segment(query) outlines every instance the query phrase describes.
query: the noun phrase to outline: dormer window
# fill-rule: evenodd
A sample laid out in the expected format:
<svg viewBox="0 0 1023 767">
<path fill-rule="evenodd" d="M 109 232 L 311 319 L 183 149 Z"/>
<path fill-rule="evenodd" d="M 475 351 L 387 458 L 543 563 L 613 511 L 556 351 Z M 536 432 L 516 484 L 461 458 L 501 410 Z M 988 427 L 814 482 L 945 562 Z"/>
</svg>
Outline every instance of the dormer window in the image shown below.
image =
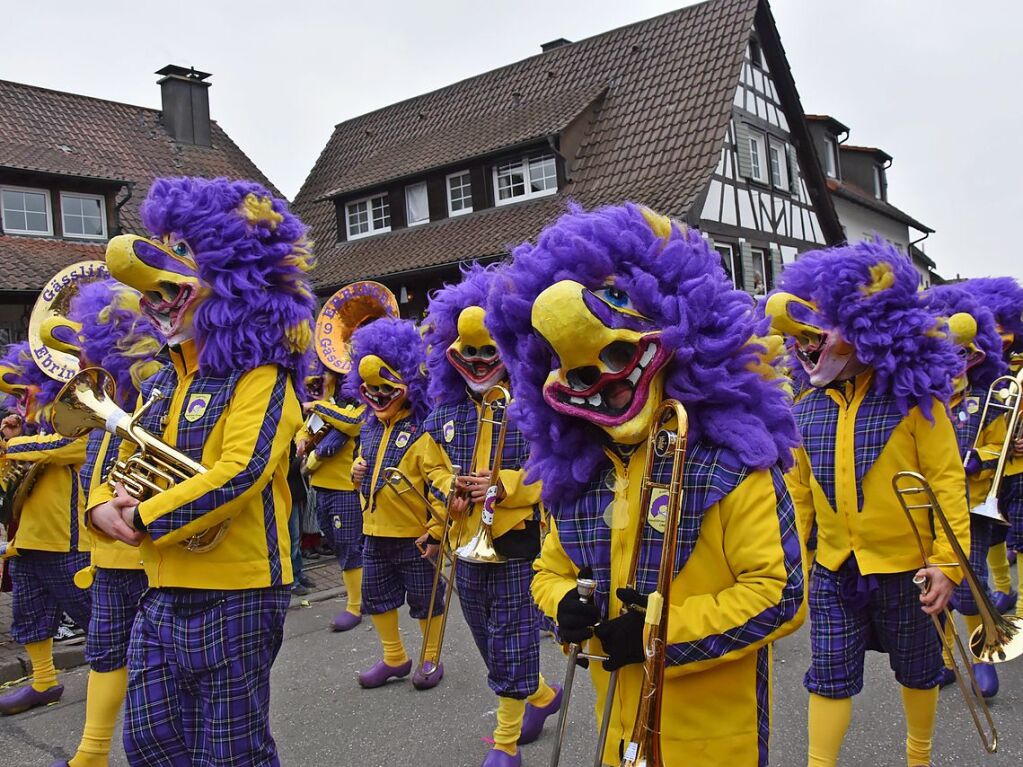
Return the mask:
<svg viewBox="0 0 1023 767">
<path fill-rule="evenodd" d="M 49 192 L 43 189 L 8 186 L 2 186 L 0 190 L 0 215 L 5 233 L 27 235 L 53 235 L 53 230 Z"/>
<path fill-rule="evenodd" d="M 347 239 L 352 240 L 371 235 L 390 231 L 390 209 L 387 195 L 383 194 L 354 201 L 346 204 Z"/>
<path fill-rule="evenodd" d="M 759 68 L 763 67 L 762 51 L 760 43 L 755 39 L 751 39 L 749 43 L 748 50 L 750 61 L 752 65 Z"/>
<path fill-rule="evenodd" d="M 430 222 L 427 186 L 425 182 L 421 182 L 406 187 L 405 191 L 406 197 L 406 222 L 409 227 Z"/>
<path fill-rule="evenodd" d="M 449 216 L 456 216 L 472 212 L 473 208 L 471 184 L 471 179 L 469 171 L 461 171 L 447 176 L 446 180 L 448 200 L 448 210 Z"/>
<path fill-rule="evenodd" d="M 873 173 L 874 195 L 876 199 L 883 200 L 885 199 L 884 190 L 884 184 L 883 171 L 880 165 L 876 164 L 873 167 Z"/>
<path fill-rule="evenodd" d="M 105 240 L 107 236 L 106 227 L 104 197 L 96 195 L 60 192 L 63 232 L 66 237 Z"/>
<path fill-rule="evenodd" d="M 825 138 L 825 147 L 824 158 L 826 175 L 831 178 L 838 178 L 837 153 L 837 147 L 835 141 L 831 138 Z"/>
<path fill-rule="evenodd" d="M 495 202 L 498 206 L 527 199 L 549 195 L 557 192 L 557 175 L 554 155 L 545 155 L 538 157 L 517 159 L 494 167 L 493 172 L 495 195 Z"/>
</svg>

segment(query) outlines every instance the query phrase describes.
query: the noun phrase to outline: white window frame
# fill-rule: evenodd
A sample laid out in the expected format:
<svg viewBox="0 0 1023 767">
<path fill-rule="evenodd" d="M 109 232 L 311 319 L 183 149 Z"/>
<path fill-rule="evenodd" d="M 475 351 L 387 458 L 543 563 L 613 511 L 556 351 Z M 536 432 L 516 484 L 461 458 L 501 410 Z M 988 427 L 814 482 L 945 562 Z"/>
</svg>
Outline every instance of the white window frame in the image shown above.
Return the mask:
<svg viewBox="0 0 1023 767">
<path fill-rule="evenodd" d="M 445 178 L 445 184 L 448 213 L 449 217 L 459 216 L 473 212 L 472 197 L 472 183 L 470 171 L 468 169 L 448 174 Z M 464 176 L 469 176 L 469 206 L 456 210 L 452 208 L 451 183 L 451 179 Z"/>
<path fill-rule="evenodd" d="M 726 255 L 720 251 L 727 248 L 728 252 L 727 258 L 731 269 L 726 271 L 732 283 L 733 288 L 742 289 L 741 280 L 741 269 L 736 269 L 737 263 L 737 257 L 742 258 L 737 252 L 737 248 L 730 243 L 714 242 L 713 247 L 723 259 Z M 738 265 L 741 265 L 741 261 Z"/>
<path fill-rule="evenodd" d="M 784 142 L 769 139 L 768 144 L 768 155 L 769 174 L 772 186 L 778 189 L 788 192 L 790 188 L 788 160 L 788 146 Z M 777 153 L 778 167 L 778 177 L 776 180 L 771 165 L 771 155 L 776 152 Z"/>
<path fill-rule="evenodd" d="M 754 272 L 750 280 L 753 285 L 753 296 L 765 295 L 772 289 L 772 285 L 769 285 L 767 277 L 769 262 L 773 270 L 773 263 L 770 262 L 771 256 L 770 250 L 766 248 L 755 247 L 751 247 L 750 251 L 752 258 L 754 268 Z M 754 284 L 758 269 L 764 283 L 762 293 L 758 293 Z"/>
<path fill-rule="evenodd" d="M 884 200 L 883 175 L 882 177 L 883 172 L 881 167 L 878 163 L 874 163 L 873 168 L 874 197 L 879 200 Z"/>
<path fill-rule="evenodd" d="M 518 164 L 522 169 L 524 180 L 525 193 L 520 195 L 500 200 L 498 180 L 498 167 L 515 164 L 514 160 L 494 164 L 492 168 L 492 175 L 495 206 L 501 206 L 552 195 L 558 193 L 556 156 L 552 153 L 533 157 L 526 155 L 518 159 Z M 546 189 L 535 192 L 531 190 L 531 184 L 529 176 L 530 165 L 535 162 L 540 162 L 549 160 L 554 163 L 555 174 L 554 178 L 555 182 L 553 188 Z"/>
<path fill-rule="evenodd" d="M 765 133 L 751 129 L 748 135 L 750 158 L 751 180 L 765 184 L 770 184 L 769 168 L 767 160 L 767 138 Z"/>
<path fill-rule="evenodd" d="M 46 189 L 8 185 L 0 185 L 0 217 L 3 217 L 2 204 L 2 192 L 7 191 L 41 193 L 44 196 L 47 220 L 47 231 L 25 230 L 20 230 L 12 228 L 8 225 L 6 218 L 3 218 L 3 232 L 7 234 L 29 236 L 53 236 L 54 232 L 53 223 L 53 218 L 50 192 Z"/>
<path fill-rule="evenodd" d="M 409 227 L 425 224 L 430 222 L 429 209 L 429 199 L 427 185 L 425 181 L 407 185 L 405 188 L 405 215 L 406 225 Z M 427 214 L 426 218 L 418 221 L 411 221 L 409 217 L 410 206 L 409 203 L 409 196 L 410 190 L 422 187 L 426 196 L 427 208 Z"/>
<path fill-rule="evenodd" d="M 837 158 L 837 145 L 834 139 L 825 137 L 825 172 L 828 177 L 837 179 L 838 175 Z"/>
<path fill-rule="evenodd" d="M 99 240 L 107 240 L 106 201 L 104 196 L 100 195 L 72 192 L 60 191 L 60 203 L 62 222 L 62 230 L 65 238 Z M 97 235 L 79 234 L 69 234 L 64 221 L 64 200 L 71 198 L 97 200 L 100 204 L 101 234 Z"/>
<path fill-rule="evenodd" d="M 386 226 L 374 228 L 373 208 L 373 201 L 381 198 L 387 200 L 388 208 L 388 220 L 390 220 L 390 206 L 387 193 L 383 193 L 369 196 L 350 201 L 345 204 L 345 221 L 347 237 L 348 240 L 353 240 L 384 233 L 391 231 L 390 223 Z M 352 234 L 351 225 L 349 214 L 349 208 L 360 203 L 367 203 L 369 230 L 365 232 Z"/>
</svg>

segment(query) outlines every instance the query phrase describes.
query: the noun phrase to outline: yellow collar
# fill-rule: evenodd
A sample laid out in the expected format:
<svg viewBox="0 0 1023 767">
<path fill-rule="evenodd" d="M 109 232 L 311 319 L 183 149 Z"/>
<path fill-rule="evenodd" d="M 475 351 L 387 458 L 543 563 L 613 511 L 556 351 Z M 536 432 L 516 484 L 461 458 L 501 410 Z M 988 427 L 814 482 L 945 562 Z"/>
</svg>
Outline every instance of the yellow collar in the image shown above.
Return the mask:
<svg viewBox="0 0 1023 767">
<path fill-rule="evenodd" d="M 198 370 L 199 363 L 198 352 L 194 340 L 189 339 L 184 341 L 178 346 L 174 346 L 170 347 L 170 355 L 179 379 L 194 373 Z"/>
</svg>

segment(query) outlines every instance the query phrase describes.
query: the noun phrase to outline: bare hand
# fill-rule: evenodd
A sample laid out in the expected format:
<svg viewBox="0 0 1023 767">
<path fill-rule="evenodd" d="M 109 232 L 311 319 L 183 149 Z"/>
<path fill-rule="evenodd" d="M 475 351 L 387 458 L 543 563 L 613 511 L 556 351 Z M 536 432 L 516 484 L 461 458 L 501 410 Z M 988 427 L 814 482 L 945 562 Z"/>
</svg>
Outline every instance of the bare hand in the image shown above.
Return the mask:
<svg viewBox="0 0 1023 767">
<path fill-rule="evenodd" d="M 112 500 L 91 509 L 89 513 L 89 521 L 90 525 L 112 538 L 133 546 L 138 546 L 145 535 L 134 529 L 132 522 L 135 508 L 138 504 L 137 500 L 128 495 L 122 486 L 118 484 L 115 490 L 115 496 Z"/>
<path fill-rule="evenodd" d="M 298 457 L 304 457 L 308 448 L 308 440 L 301 440 L 296 443 L 296 452 Z"/>
<path fill-rule="evenodd" d="M 457 477 L 455 486 L 457 490 L 467 495 L 471 503 L 475 504 L 483 502 L 491 485 L 491 471 L 477 471 L 468 475 Z M 497 501 L 505 500 L 506 494 L 502 483 L 498 480 Z"/>
<path fill-rule="evenodd" d="M 448 511 L 452 518 L 456 518 L 462 516 L 468 511 L 470 504 L 469 500 L 465 495 L 453 490 L 453 495 L 450 499 L 448 507 Z"/>
<path fill-rule="evenodd" d="M 429 542 L 430 537 L 429 533 L 425 533 L 415 540 L 416 548 L 421 552 L 421 558 L 433 560 L 439 553 L 439 544 Z"/>
<path fill-rule="evenodd" d="M 916 574 L 917 578 L 923 577 L 927 579 L 927 586 L 920 596 L 920 600 L 923 606 L 923 611 L 929 615 L 937 615 L 947 606 L 956 587 L 955 583 L 943 573 L 941 569 L 936 567 L 929 567 L 918 570 Z"/>
<path fill-rule="evenodd" d="M 0 434 L 6 440 L 22 435 L 23 430 L 23 420 L 20 415 L 11 413 L 0 422 Z"/>
<path fill-rule="evenodd" d="M 351 477 L 356 484 L 360 484 L 366 476 L 368 469 L 368 465 L 364 459 L 358 458 L 353 464 L 351 472 Z"/>
</svg>

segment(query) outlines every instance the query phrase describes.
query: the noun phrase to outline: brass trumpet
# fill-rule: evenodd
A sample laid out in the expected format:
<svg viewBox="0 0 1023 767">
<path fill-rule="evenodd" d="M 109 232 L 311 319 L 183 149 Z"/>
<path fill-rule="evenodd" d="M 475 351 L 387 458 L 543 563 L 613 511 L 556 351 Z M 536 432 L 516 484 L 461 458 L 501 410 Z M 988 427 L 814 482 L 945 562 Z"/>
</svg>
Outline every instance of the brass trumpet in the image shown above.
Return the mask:
<svg viewBox="0 0 1023 767">
<path fill-rule="evenodd" d="M 1013 453 L 1015 441 L 1020 437 L 1023 426 L 1021 419 L 1021 393 L 1023 393 L 1023 369 L 1014 376 L 1006 375 L 995 379 L 988 391 L 981 417 L 981 427 L 972 449 L 983 460 L 982 449 L 978 446 L 984 426 L 988 421 L 989 408 L 1006 411 L 1008 420 L 1005 437 L 999 451 L 986 457 L 998 459 L 989 492 L 983 504 L 971 509 L 971 513 L 988 518 L 1002 525 L 1009 525 L 1009 521 L 1001 512 L 998 505 L 998 495 L 1009 460 Z"/>
<path fill-rule="evenodd" d="M 163 397 L 162 393 L 154 389 L 145 403 L 133 414 L 126 413 L 115 403 L 115 384 L 109 373 L 101 368 L 87 368 L 76 375 L 63 387 L 52 406 L 52 423 L 57 432 L 69 438 L 79 438 L 97 427 L 136 445 L 140 449 L 123 462 L 119 460 L 111 470 L 107 483 L 112 487 L 120 483 L 132 498 L 144 500 L 177 483 L 208 471 L 205 467 L 137 425 L 145 412 Z M 218 545 L 226 533 L 229 521 L 224 521 L 211 528 L 188 537 L 179 544 L 187 550 L 196 553 L 206 552 Z"/>
<path fill-rule="evenodd" d="M 684 469 L 687 446 L 688 416 L 683 406 L 676 400 L 669 399 L 662 402 L 654 412 L 649 430 L 639 509 L 649 509 L 654 489 L 667 492 L 666 519 L 656 589 L 648 595 L 645 613 L 643 684 L 633 729 L 619 767 L 664 767 L 660 747 L 660 722 L 670 597 L 682 504 Z M 550 766 L 557 767 L 560 760 L 575 665 L 579 658 L 603 662 L 607 657 L 586 652 L 574 645 L 570 650 L 561 714 Z M 618 676 L 617 670 L 610 673 L 593 767 L 601 767 L 612 716 Z M 632 551 L 626 587 L 635 589 L 640 550 L 645 530 L 645 514 L 641 514 Z M 667 483 L 654 480 L 654 459 L 668 457 L 672 460 L 670 478 Z M 580 594 L 591 594 L 596 584 L 586 579 L 576 584 Z"/>
<path fill-rule="evenodd" d="M 500 385 L 494 385 L 483 394 L 477 424 L 476 441 L 474 447 L 470 470 L 477 465 L 483 426 L 489 423 L 496 431 L 496 437 L 492 436 L 493 452 L 494 456 L 490 468 L 490 484 L 481 507 L 481 519 L 476 532 L 470 541 L 456 550 L 455 555 L 464 561 L 485 564 L 499 564 L 507 561 L 506 557 L 497 552 L 494 543 L 493 532 L 494 510 L 499 489 L 499 474 L 502 467 L 504 447 L 506 439 L 508 426 L 507 409 L 511 402 L 511 395 L 508 389 Z"/>
<path fill-rule="evenodd" d="M 892 486 L 909 522 L 919 549 L 924 567 L 941 566 L 959 566 L 978 606 L 981 623 L 969 639 L 969 651 L 964 644 L 950 610 L 945 609 L 942 616 L 946 624 L 951 626 L 952 640 L 947 639 L 941 620 L 936 614 L 931 616 L 943 644 L 949 652 L 957 682 L 985 750 L 989 753 L 996 752 L 998 734 L 990 711 L 978 687 L 972 668 L 972 662 L 999 663 L 1014 659 L 1023 654 L 1023 635 L 1019 634 L 1023 619 L 1003 616 L 995 610 L 969 564 L 968 557 L 959 543 L 927 480 L 918 472 L 904 471 L 893 476 Z M 957 563 L 931 563 L 912 515 L 913 510 L 926 509 L 938 522 L 953 549 Z M 925 593 L 929 585 L 925 578 L 915 578 L 914 583 Z M 923 496 L 922 500 L 912 500 L 912 496 Z M 987 732 L 980 716 L 986 720 Z M 967 667 L 964 675 L 960 665 Z"/>
</svg>

